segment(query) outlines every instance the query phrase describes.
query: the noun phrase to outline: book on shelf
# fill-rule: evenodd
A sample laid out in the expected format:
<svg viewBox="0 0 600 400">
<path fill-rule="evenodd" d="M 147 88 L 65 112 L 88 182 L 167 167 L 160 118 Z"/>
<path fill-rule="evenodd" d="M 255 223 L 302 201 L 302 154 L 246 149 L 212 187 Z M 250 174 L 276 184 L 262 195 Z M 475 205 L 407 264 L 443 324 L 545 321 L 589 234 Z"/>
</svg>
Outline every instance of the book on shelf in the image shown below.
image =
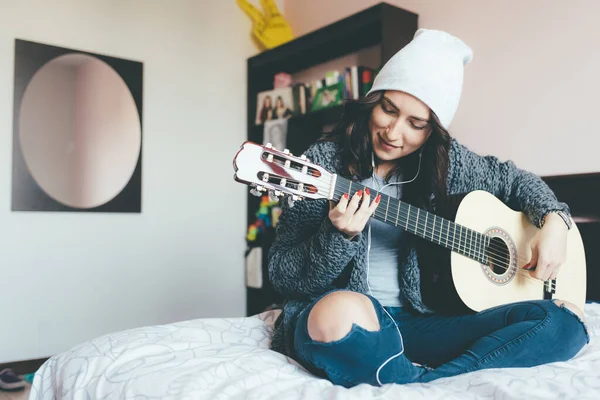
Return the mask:
<svg viewBox="0 0 600 400">
<path fill-rule="evenodd" d="M 350 66 L 351 92 L 351 98 L 355 100 L 366 95 L 371 88 L 373 84 L 374 78 L 376 74 L 376 70 L 375 69 L 363 66 Z"/>
</svg>

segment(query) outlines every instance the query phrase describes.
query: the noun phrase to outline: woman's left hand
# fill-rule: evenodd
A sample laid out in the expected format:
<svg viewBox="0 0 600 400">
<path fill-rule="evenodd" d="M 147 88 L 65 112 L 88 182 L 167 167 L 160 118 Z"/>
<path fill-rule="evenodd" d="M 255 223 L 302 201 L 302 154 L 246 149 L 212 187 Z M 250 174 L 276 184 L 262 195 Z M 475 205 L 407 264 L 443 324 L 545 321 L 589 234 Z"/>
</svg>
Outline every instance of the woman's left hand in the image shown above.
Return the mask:
<svg viewBox="0 0 600 400">
<path fill-rule="evenodd" d="M 560 268 L 566 259 L 567 243 L 567 236 L 568 228 L 563 219 L 558 215 L 554 213 L 550 213 L 546 217 L 543 227 L 535 236 L 531 243 L 532 257 L 529 263 L 522 268 L 529 271 L 530 276 L 543 281 L 556 278 Z"/>
</svg>

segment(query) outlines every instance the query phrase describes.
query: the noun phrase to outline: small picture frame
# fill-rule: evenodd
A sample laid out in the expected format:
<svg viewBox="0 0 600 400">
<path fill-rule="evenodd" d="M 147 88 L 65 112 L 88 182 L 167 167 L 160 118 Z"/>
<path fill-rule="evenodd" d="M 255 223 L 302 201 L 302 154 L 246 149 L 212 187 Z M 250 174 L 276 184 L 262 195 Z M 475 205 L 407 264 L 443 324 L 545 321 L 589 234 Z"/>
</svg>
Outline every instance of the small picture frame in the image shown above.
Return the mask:
<svg viewBox="0 0 600 400">
<path fill-rule="evenodd" d="M 275 89 L 258 93 L 257 98 L 257 106 L 255 124 L 260 125 L 268 121 L 288 118 L 296 114 L 292 88 L 290 87 Z"/>
</svg>

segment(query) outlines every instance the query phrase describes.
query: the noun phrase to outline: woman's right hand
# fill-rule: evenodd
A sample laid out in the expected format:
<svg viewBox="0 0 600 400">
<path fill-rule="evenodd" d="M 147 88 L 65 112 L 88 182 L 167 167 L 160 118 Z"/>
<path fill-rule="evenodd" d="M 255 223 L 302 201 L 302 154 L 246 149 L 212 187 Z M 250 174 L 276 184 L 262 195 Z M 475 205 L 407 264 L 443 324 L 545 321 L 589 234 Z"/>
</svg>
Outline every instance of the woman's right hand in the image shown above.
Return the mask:
<svg viewBox="0 0 600 400">
<path fill-rule="evenodd" d="M 344 194 L 337 205 L 330 201 L 330 206 L 329 217 L 332 223 L 347 239 L 351 240 L 363 230 L 368 220 L 374 213 L 381 199 L 381 195 L 378 195 L 374 201 L 370 204 L 370 192 L 368 187 L 363 194 L 362 190 L 355 193 L 350 200 L 347 193 Z M 362 202 L 359 208 L 359 203 L 362 197 Z"/>
</svg>

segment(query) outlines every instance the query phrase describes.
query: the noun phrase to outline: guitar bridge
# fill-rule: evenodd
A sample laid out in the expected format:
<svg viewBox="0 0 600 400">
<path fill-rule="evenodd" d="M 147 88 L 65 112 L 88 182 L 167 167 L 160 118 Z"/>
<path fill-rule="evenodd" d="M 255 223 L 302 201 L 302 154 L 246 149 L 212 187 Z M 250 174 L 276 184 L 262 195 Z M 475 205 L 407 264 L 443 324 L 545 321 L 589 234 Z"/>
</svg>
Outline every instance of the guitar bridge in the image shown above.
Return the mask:
<svg viewBox="0 0 600 400">
<path fill-rule="evenodd" d="M 544 282 L 544 299 L 549 300 L 553 299 L 554 295 L 556 292 L 556 279 L 552 279 L 554 280 L 548 280 Z"/>
</svg>

